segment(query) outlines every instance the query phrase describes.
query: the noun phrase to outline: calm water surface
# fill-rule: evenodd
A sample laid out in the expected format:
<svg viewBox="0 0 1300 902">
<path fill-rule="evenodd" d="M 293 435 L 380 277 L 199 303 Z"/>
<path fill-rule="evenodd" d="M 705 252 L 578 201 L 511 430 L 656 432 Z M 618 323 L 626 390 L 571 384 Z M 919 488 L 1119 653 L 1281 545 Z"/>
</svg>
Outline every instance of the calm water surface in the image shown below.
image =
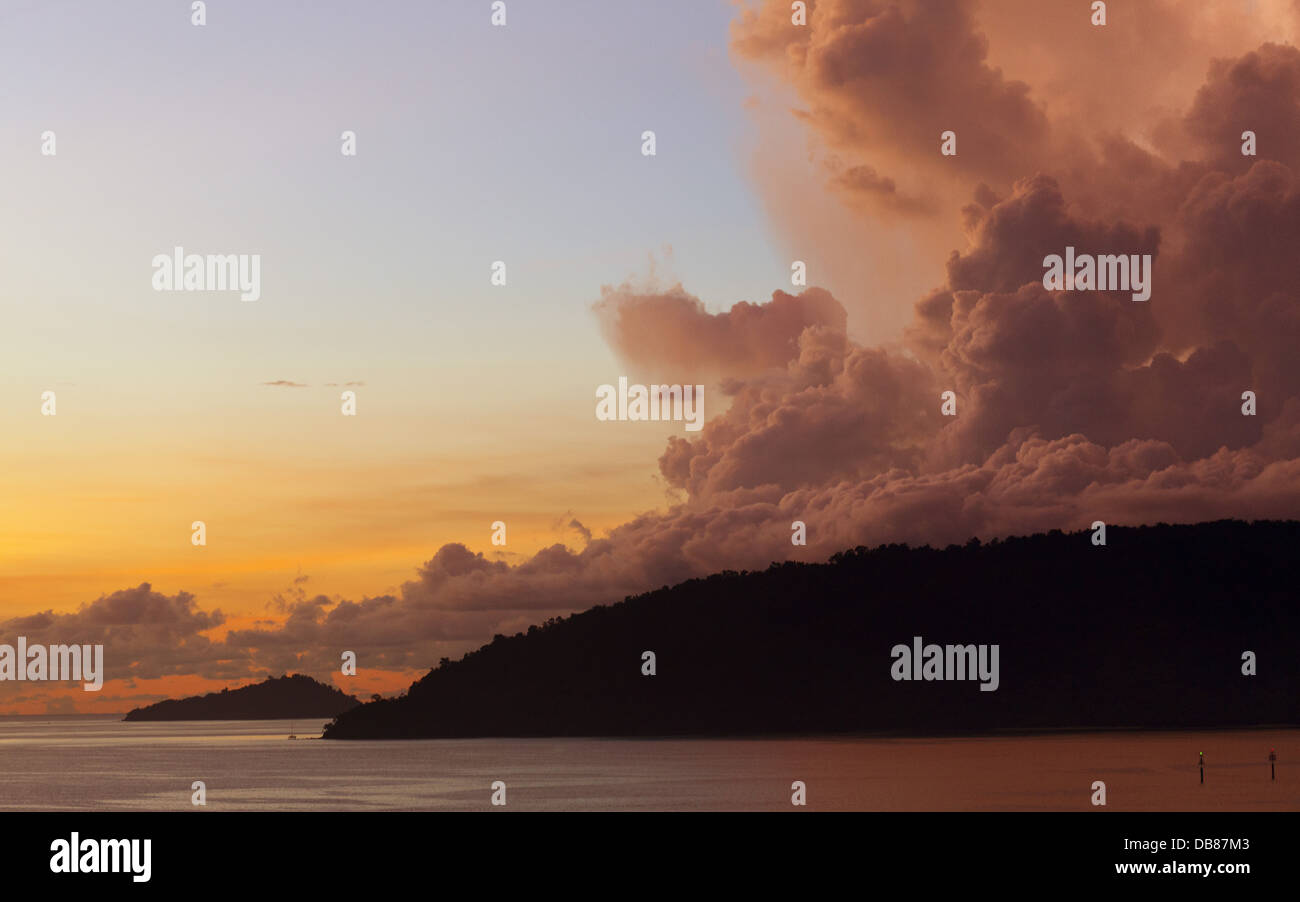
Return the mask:
<svg viewBox="0 0 1300 902">
<path fill-rule="evenodd" d="M 939 739 L 824 738 L 737 740 L 503 739 L 346 742 L 287 738 L 292 727 L 299 737 L 317 736 L 325 721 L 237 721 L 125 723 L 111 717 L 0 718 L 0 808 L 11 810 L 191 810 L 191 783 L 201 779 L 207 786 L 208 810 L 482 810 L 489 807 L 492 781 L 506 781 L 509 810 L 790 810 L 791 781 L 806 782 L 810 810 L 1088 810 L 1093 780 L 1106 782 L 1110 810 L 1300 810 L 1300 729 L 1210 733 L 1094 733 Z M 1268 749 L 1279 753 L 1278 780 L 1269 781 Z M 1206 755 L 1206 785 L 1199 785 L 1197 752 Z"/>
</svg>

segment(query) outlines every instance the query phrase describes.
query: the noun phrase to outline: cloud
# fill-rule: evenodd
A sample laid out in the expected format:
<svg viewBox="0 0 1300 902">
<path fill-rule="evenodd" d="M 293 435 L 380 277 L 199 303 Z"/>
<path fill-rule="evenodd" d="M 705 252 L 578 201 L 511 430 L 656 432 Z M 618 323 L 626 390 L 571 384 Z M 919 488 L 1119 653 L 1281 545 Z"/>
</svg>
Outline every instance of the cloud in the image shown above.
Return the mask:
<svg viewBox="0 0 1300 902">
<path fill-rule="evenodd" d="M 1015 178 L 1042 153 L 1049 134 L 1048 116 L 1026 82 L 1007 78 L 987 61 L 988 45 L 973 16 L 971 4 L 956 2 L 823 0 L 811 11 L 807 27 L 790 27 L 790 4 L 775 1 L 744 11 L 732 26 L 732 51 L 741 58 L 767 64 L 793 87 L 806 108 L 797 113 L 838 153 L 857 158 L 916 156 L 931 159 L 979 178 Z M 939 158 L 940 133 L 951 130 L 958 134 L 958 155 Z"/>
<path fill-rule="evenodd" d="M 665 291 L 638 289 L 626 283 L 616 288 L 605 285 L 593 309 L 611 346 L 627 363 L 641 370 L 667 373 L 658 380 L 676 384 L 723 375 L 748 375 L 786 362 L 794 351 L 800 335 L 807 327 L 825 325 L 842 331 L 847 323 L 844 308 L 825 291 L 813 288 L 796 296 L 776 290 L 769 302 L 761 304 L 742 302 L 721 313 L 709 313 L 702 302 L 676 285 Z"/>
<path fill-rule="evenodd" d="M 105 595 L 71 612 L 57 613 L 51 610 L 0 621 L 0 640 L 12 644 L 18 636 L 25 636 L 30 644 L 84 644 L 105 646 L 105 679 L 153 678 L 178 674 L 195 673 L 214 678 L 238 677 L 247 673 L 247 657 L 228 657 L 226 650 L 202 634 L 225 623 L 225 617 L 219 610 L 203 611 L 194 596 L 184 591 L 171 595 L 156 592 L 148 582 Z"/>
<path fill-rule="evenodd" d="M 681 497 L 669 510 L 637 516 L 577 553 L 556 545 L 515 567 L 491 563 L 462 548 L 445 547 L 394 604 L 459 613 L 498 611 L 504 624 L 534 605 L 572 611 L 591 601 L 724 568 L 759 567 L 786 557 L 821 559 L 846 546 L 895 541 L 939 543 L 1108 522 L 1192 521 L 1223 517 L 1285 517 L 1300 514 L 1300 414 L 1294 264 L 1300 217 L 1285 141 L 1268 157 L 1218 166 L 1203 141 L 1187 143 L 1185 159 L 1170 158 L 1116 132 L 1056 158 L 1055 143 L 1087 130 L 1049 117 L 1050 99 L 991 68 L 966 4 L 817 3 L 812 29 L 789 28 L 787 4 L 772 3 L 745 14 L 736 30 L 736 51 L 780 69 L 810 105 L 801 117 L 845 159 L 868 159 L 878 146 L 926 158 L 915 174 L 940 164 L 935 125 L 913 126 L 936 110 L 961 115 L 968 191 L 949 195 L 949 210 L 967 234 L 967 245 L 947 255 L 944 284 L 919 298 L 902 341 L 869 345 L 850 338 L 843 304 L 817 287 L 714 313 L 683 288 L 607 289 L 596 308 L 612 348 L 642 369 L 716 373 L 731 402 L 694 437 L 670 437 L 659 462 L 660 475 Z M 1213 144 L 1217 119 L 1236 102 L 1230 83 L 1250 73 L 1259 110 L 1287 110 L 1298 89 L 1286 75 L 1289 52 L 1264 50 L 1259 64 L 1207 64 L 1204 89 L 1186 85 L 1189 110 L 1178 120 Z M 1135 304 L 1127 292 L 1051 292 L 1042 287 L 1043 257 L 1072 245 L 1084 253 L 1150 254 L 1155 272 L 1152 300 Z M 863 162 L 840 170 L 844 192 L 887 193 L 894 177 Z M 1241 416 L 1241 393 L 1249 388 L 1267 399 L 1255 417 Z M 790 546 L 790 523 L 799 518 L 810 527 L 807 548 Z M 941 417 L 939 393 L 956 391 L 959 415 Z M 914 70 L 941 56 L 945 79 Z M 1177 46 L 1195 43 L 1180 31 Z"/>
<path fill-rule="evenodd" d="M 899 191 L 894 180 L 881 175 L 870 165 L 860 164 L 845 168 L 832 166 L 834 174 L 832 181 L 834 187 L 849 197 L 853 203 L 863 205 L 871 209 L 879 209 L 906 214 L 932 213 L 935 209 L 935 202 L 928 198 L 907 196 Z"/>
<path fill-rule="evenodd" d="M 570 518 L 567 524 L 567 526 L 577 532 L 584 542 L 589 544 L 592 541 L 593 535 L 590 529 L 589 529 L 576 518 Z"/>
<path fill-rule="evenodd" d="M 1216 167 L 1236 173 L 1249 168 L 1252 158 L 1241 154 L 1242 132 L 1248 130 L 1257 132 L 1259 157 L 1275 160 L 1295 169 L 1300 163 L 1300 49 L 1268 43 L 1236 59 L 1216 59 L 1211 63 L 1206 84 L 1199 89 L 1185 120 L 1186 130 Z"/>
</svg>

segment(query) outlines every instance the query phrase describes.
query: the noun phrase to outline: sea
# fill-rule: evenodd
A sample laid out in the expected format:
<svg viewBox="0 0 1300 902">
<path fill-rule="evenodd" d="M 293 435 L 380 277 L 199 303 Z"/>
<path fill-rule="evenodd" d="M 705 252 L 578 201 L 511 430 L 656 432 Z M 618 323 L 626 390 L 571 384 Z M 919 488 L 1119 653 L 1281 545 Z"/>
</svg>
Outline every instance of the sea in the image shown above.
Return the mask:
<svg viewBox="0 0 1300 902">
<path fill-rule="evenodd" d="M 809 810 L 890 811 L 1092 810 L 1098 782 L 1105 784 L 1106 809 L 1156 811 L 1300 810 L 1300 729 L 1262 729 L 1216 732 L 1066 732 L 949 738 L 820 737 L 737 739 L 617 739 L 597 738 L 332 741 L 318 738 L 325 721 L 124 722 L 114 717 L 77 715 L 0 718 L 0 809 L 25 811 L 220 810 L 254 811 L 483 810 L 491 806 L 494 782 L 504 782 L 508 811 L 790 811 L 798 780 Z M 203 783 L 204 808 L 195 806 L 196 782 Z M 1269 751 L 1276 753 L 1275 771 L 1270 772 Z"/>
</svg>

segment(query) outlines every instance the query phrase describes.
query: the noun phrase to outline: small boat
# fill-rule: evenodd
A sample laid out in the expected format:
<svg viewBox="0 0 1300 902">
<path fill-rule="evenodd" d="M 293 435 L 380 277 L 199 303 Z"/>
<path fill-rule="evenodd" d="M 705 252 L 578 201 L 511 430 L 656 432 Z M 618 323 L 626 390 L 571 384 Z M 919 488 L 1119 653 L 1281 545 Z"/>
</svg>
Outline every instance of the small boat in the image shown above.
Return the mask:
<svg viewBox="0 0 1300 902">
<path fill-rule="evenodd" d="M 298 738 L 294 732 L 293 732 L 295 725 L 291 723 L 291 733 L 287 738 L 290 740 L 295 740 Z"/>
</svg>

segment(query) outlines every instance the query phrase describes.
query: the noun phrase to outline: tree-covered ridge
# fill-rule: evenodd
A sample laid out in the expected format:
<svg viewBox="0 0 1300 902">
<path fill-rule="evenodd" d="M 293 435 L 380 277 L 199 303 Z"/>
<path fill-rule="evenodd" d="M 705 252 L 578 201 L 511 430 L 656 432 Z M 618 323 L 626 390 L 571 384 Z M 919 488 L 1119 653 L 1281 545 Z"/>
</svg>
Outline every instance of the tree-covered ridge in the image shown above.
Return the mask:
<svg viewBox="0 0 1300 902">
<path fill-rule="evenodd" d="M 393 738 L 550 735 L 725 735 L 868 731 L 959 732 L 1022 728 L 1211 727 L 1300 723 L 1300 610 L 1296 607 L 1300 522 L 1225 522 L 1109 528 L 1105 546 L 1092 543 L 1092 531 L 1049 533 L 938 549 L 897 545 L 847 550 L 823 564 L 775 563 L 762 572 L 721 572 L 544 623 L 512 637 L 501 636 L 457 661 L 444 660 L 400 698 L 375 701 L 341 714 L 325 729 L 325 738 Z M 974 681 L 894 680 L 890 650 L 919 636 L 926 642 L 999 645 L 1001 676 L 997 691 L 981 692 Z M 642 674 L 645 651 L 655 654 L 655 675 Z M 1247 651 L 1254 653 L 1254 675 L 1242 673 Z"/>
</svg>

